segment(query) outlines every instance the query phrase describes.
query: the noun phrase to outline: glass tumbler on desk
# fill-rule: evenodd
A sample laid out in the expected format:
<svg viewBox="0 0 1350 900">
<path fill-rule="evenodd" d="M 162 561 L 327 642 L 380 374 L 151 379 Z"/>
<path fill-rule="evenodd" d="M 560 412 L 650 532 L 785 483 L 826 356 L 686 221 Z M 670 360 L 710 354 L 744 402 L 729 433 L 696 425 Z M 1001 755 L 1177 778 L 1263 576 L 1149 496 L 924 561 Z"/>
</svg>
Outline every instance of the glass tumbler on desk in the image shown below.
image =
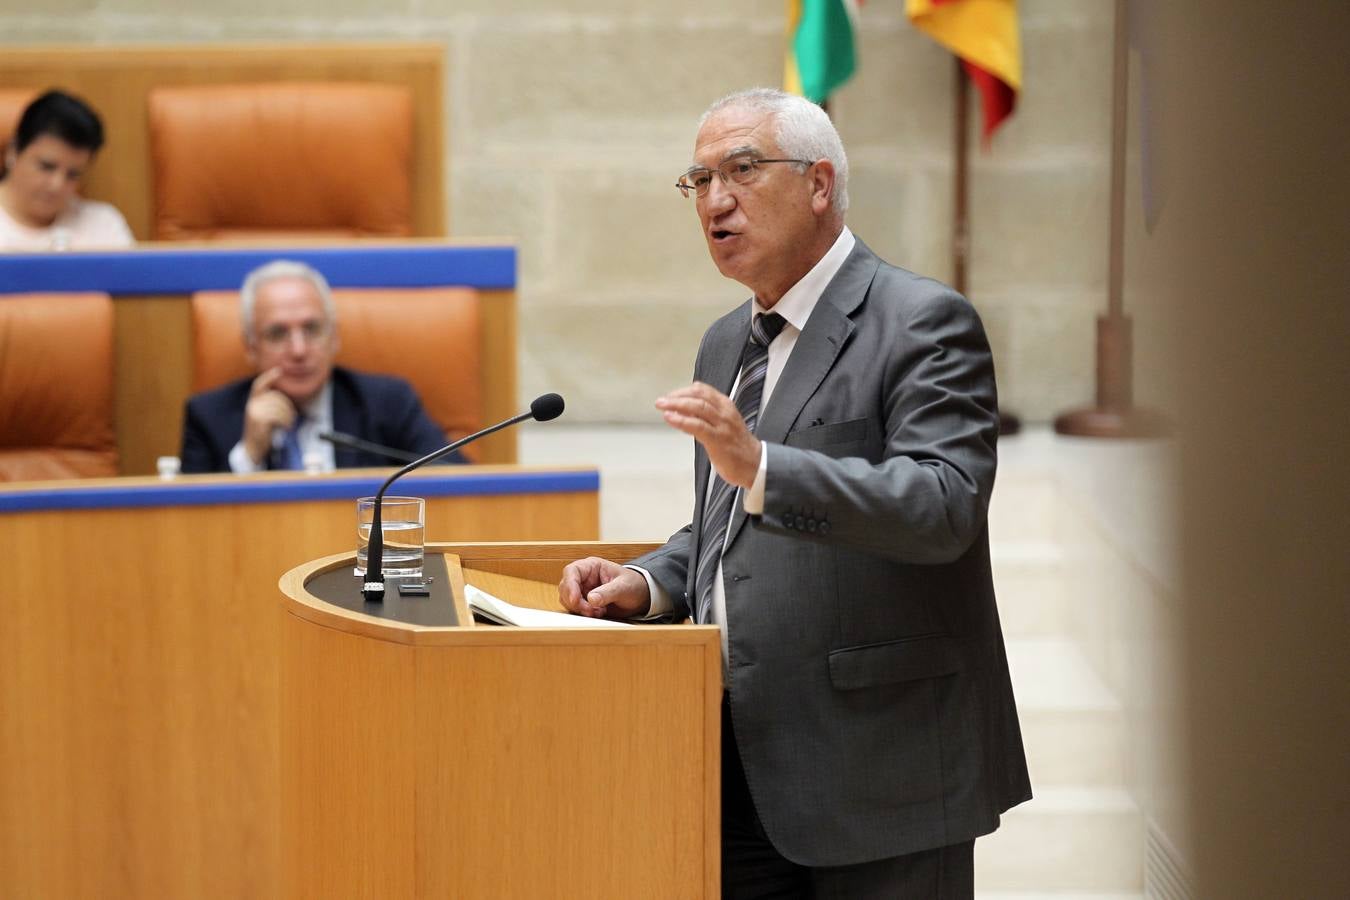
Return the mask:
<svg viewBox="0 0 1350 900">
<path fill-rule="evenodd" d="M 387 577 L 421 577 L 423 571 L 424 547 L 425 505 L 423 498 L 396 496 L 385 496 L 381 504 L 381 530 L 383 541 L 381 572 Z M 358 547 L 355 575 L 364 576 L 366 572 L 369 539 L 375 503 L 375 497 L 364 497 L 357 500 Z"/>
</svg>

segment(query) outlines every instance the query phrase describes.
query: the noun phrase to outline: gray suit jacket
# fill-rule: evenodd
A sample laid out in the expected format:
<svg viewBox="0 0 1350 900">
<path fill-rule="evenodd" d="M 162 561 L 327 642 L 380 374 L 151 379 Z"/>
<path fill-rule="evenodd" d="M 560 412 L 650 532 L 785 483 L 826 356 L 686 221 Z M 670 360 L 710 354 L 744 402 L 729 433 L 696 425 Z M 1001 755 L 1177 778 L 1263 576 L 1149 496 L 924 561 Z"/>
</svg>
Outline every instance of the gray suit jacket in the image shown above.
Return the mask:
<svg viewBox="0 0 1350 900">
<path fill-rule="evenodd" d="M 948 287 L 884 263 L 859 241 L 814 310 L 760 418 L 758 436 L 767 443 L 768 467 L 764 514 L 749 521 L 738 503 L 723 561 L 729 645 L 727 689 L 747 782 L 768 835 L 782 855 L 805 866 L 846 865 L 957 843 L 995 830 L 1001 813 L 1031 794 L 992 583 L 986 520 L 995 475 L 998 416 L 992 360 L 982 326 L 971 304 Z M 677 611 L 687 615 L 710 463 L 696 444 L 694 521 L 659 550 L 637 561 L 675 598 Z M 752 309 L 748 302 L 711 326 L 698 353 L 694 377 L 728 392 L 736 375 Z"/>
</svg>

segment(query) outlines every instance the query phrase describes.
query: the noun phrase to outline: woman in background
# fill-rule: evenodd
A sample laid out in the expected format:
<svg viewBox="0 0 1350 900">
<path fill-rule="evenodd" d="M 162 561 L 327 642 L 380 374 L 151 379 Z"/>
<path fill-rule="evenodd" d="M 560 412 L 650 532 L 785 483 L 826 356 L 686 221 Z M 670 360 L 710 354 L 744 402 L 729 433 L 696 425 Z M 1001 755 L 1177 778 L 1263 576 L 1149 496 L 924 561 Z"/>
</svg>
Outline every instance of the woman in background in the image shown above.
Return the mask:
<svg viewBox="0 0 1350 900">
<path fill-rule="evenodd" d="M 122 248 L 134 245 L 134 238 L 122 214 L 110 204 L 83 199 L 77 193 L 81 180 L 103 143 L 103 127 L 97 114 L 80 99 L 53 89 L 34 100 L 24 111 L 5 155 L 5 170 L 0 182 L 0 250 L 21 251 Z"/>
</svg>

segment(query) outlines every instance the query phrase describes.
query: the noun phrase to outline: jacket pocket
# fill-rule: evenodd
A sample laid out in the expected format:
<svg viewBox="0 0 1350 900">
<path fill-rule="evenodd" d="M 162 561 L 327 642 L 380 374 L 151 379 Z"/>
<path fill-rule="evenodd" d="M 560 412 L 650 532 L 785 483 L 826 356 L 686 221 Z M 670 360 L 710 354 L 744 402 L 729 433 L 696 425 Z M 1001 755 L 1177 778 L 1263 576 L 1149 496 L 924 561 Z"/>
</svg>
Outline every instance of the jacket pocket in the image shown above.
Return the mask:
<svg viewBox="0 0 1350 900">
<path fill-rule="evenodd" d="M 855 646 L 831 651 L 828 658 L 831 682 L 836 689 L 853 690 L 874 686 L 947 675 L 961 670 L 963 666 L 956 641 L 947 634 L 931 634 L 878 643 Z"/>
<path fill-rule="evenodd" d="M 858 418 L 849 421 L 817 425 L 790 432 L 786 437 L 784 443 L 789 446 L 807 449 L 819 449 L 841 444 L 855 443 L 863 440 L 867 435 L 868 422 L 867 418 Z"/>
</svg>

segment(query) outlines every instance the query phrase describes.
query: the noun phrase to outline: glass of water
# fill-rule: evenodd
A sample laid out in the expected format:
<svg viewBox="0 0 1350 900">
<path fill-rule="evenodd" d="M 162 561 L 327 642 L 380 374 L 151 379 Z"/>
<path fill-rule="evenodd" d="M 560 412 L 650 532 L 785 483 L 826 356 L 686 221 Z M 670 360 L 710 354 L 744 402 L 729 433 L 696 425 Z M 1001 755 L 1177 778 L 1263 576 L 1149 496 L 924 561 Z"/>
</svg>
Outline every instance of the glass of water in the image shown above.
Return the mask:
<svg viewBox="0 0 1350 900">
<path fill-rule="evenodd" d="M 385 496 L 381 504 L 382 560 L 381 571 L 387 577 L 421 577 L 423 571 L 425 504 L 423 498 L 396 496 Z M 366 574 L 368 547 L 375 497 L 364 497 L 357 500 L 358 547 L 355 574 L 360 577 Z"/>
</svg>

